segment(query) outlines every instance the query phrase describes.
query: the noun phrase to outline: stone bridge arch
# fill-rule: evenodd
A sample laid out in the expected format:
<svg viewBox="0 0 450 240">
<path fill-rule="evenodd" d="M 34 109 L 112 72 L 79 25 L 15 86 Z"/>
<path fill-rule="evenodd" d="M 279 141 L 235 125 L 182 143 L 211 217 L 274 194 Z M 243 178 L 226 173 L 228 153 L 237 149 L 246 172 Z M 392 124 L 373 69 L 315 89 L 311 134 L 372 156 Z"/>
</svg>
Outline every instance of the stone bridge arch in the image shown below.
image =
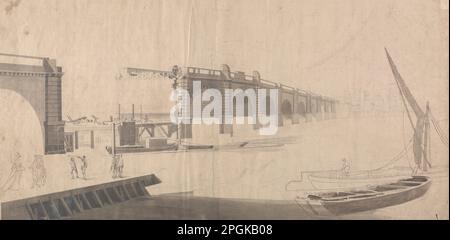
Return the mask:
<svg viewBox="0 0 450 240">
<path fill-rule="evenodd" d="M 278 102 L 279 110 L 279 125 L 282 126 L 284 125 L 284 120 L 290 119 L 291 123 L 297 123 L 296 115 L 295 92 L 294 90 L 284 85 L 280 84 L 279 93 L 279 104 Z"/>
<path fill-rule="evenodd" d="M 6 63 L 0 63 L 0 88 L 10 90 L 15 92 L 24 98 L 33 108 L 40 122 L 41 129 L 44 146 L 43 152 L 47 154 L 64 153 L 64 123 L 62 119 L 61 81 L 63 73 L 61 67 L 56 66 L 56 61 L 46 58 L 33 57 L 5 54 L 0 54 L 0 56 L 4 56 L 18 58 L 28 58 L 37 59 L 42 61 L 42 65 L 30 65 Z"/>
<path fill-rule="evenodd" d="M 35 108 L 23 96 L 15 91 L 0 88 L 0 117 L 2 120 L 0 128 L 0 144 L 3 149 L 0 153 L 0 157 L 7 161 L 12 155 L 13 152 L 17 152 L 27 159 L 32 159 L 34 155 L 38 154 L 40 155 L 44 153 L 44 148 L 43 127 L 39 119 Z"/>
<path fill-rule="evenodd" d="M 281 114 L 285 117 L 290 119 L 291 117 L 292 119 L 293 112 L 292 105 L 291 101 L 287 100 L 283 100 L 283 101 L 281 105 Z"/>
<path fill-rule="evenodd" d="M 306 115 L 306 102 L 302 101 L 299 101 L 297 104 L 297 108 L 296 110 L 299 115 L 303 117 Z"/>
</svg>

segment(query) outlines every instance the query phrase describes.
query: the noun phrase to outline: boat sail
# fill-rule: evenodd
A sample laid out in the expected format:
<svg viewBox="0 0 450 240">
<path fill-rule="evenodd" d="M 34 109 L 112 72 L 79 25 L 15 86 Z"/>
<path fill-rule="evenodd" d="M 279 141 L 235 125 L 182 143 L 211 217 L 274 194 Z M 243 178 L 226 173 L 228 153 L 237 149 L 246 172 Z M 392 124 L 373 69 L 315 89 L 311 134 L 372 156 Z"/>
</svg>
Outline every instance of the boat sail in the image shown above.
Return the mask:
<svg viewBox="0 0 450 240">
<path fill-rule="evenodd" d="M 414 159 L 416 167 L 412 175 L 414 175 L 420 170 L 426 172 L 431 165 L 430 161 L 428 158 L 429 146 L 428 141 L 429 137 L 430 119 L 429 120 L 430 113 L 430 109 L 428 101 L 427 103 L 425 112 L 421 109 L 416 100 L 411 93 L 405 82 L 400 74 L 387 49 L 385 51 L 395 79 L 405 108 L 407 112 L 411 125 L 414 130 L 413 141 L 413 147 Z M 410 107 L 413 111 L 416 117 L 416 123 L 414 127 L 414 125 L 406 101 L 408 102 Z"/>
<path fill-rule="evenodd" d="M 386 55 L 400 94 L 402 101 L 407 113 L 411 126 L 414 131 L 411 141 L 414 155 L 414 160 L 415 166 L 412 172 L 410 168 L 395 168 L 385 169 L 402 158 L 408 149 L 409 144 L 405 149 L 392 159 L 385 165 L 376 169 L 361 171 L 357 171 L 345 173 L 340 170 L 322 171 L 316 171 L 302 172 L 299 180 L 290 181 L 286 186 L 286 190 L 294 190 L 298 189 L 298 183 L 301 183 L 305 178 L 309 180 L 312 186 L 316 189 L 326 190 L 327 189 L 346 189 L 367 186 L 372 186 L 390 182 L 409 176 L 415 176 L 426 173 L 431 166 L 430 155 L 430 146 L 429 142 L 430 136 L 430 119 L 441 138 L 442 141 L 448 145 L 448 139 L 442 135 L 442 131 L 439 131 L 440 128 L 432 117 L 428 101 L 424 112 L 412 94 L 399 72 L 387 49 L 385 49 Z M 416 121 L 414 125 L 413 117 L 409 109 L 411 108 L 416 118 Z"/>
</svg>

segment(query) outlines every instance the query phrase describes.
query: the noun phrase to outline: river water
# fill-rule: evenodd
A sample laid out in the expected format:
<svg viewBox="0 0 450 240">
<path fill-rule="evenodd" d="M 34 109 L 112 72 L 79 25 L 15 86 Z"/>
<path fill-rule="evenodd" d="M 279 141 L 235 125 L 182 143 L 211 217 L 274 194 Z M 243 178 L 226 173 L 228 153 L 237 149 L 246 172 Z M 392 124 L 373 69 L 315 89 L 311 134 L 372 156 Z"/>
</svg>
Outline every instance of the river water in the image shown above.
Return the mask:
<svg viewBox="0 0 450 240">
<path fill-rule="evenodd" d="M 153 173 L 163 182 L 146 188 L 153 197 L 137 199 L 118 205 L 87 211 L 73 217 L 77 219 L 325 219 L 448 219 L 448 149 L 443 146 L 433 132 L 431 139 L 432 153 L 431 157 L 434 168 L 440 170 L 441 174 L 433 177 L 431 188 L 423 197 L 400 205 L 352 215 L 319 217 L 308 215 L 295 201 L 296 197 L 311 189 L 311 185 L 306 181 L 302 182 L 302 186 L 294 191 L 286 190 L 286 186 L 290 181 L 299 179 L 302 171 L 331 170 L 340 169 L 343 157 L 349 160 L 352 171 L 374 169 L 389 164 L 408 144 L 412 131 L 403 115 L 393 116 L 378 114 L 374 117 L 358 117 L 326 120 L 318 122 L 314 121 L 291 126 L 287 120 L 284 127 L 280 127 L 277 135 L 269 138 L 246 135 L 249 130 L 242 126 L 235 126 L 235 137 L 226 139 L 235 143 L 214 149 L 171 152 L 162 152 L 127 154 L 123 156 L 125 164 L 124 177 L 140 176 Z M 70 178 L 69 156 L 55 155 L 45 156 L 45 165 L 47 169 L 47 183 L 42 189 L 31 189 L 31 175 L 27 167 L 21 183 L 22 190 L 7 192 L 2 199 L 16 199 L 58 191 L 87 186 L 111 180 L 110 170 L 111 158 L 106 151 L 87 150 L 75 154 L 85 154 L 88 159 L 88 176 L 86 180 Z M 392 164 L 407 169 L 412 165 L 412 154 L 409 150 L 407 155 Z M 24 157 L 24 166 L 28 167 L 33 157 Z M 221 142 L 220 139 L 206 139 L 205 144 Z M 249 143 L 242 148 L 236 146 L 250 139 Z M 5 157 L 5 165 L 4 173 L 8 172 L 8 164 Z M 441 126 L 448 132 L 448 126 Z"/>
<path fill-rule="evenodd" d="M 350 162 L 352 170 L 374 169 L 385 165 L 407 145 L 412 133 L 402 116 L 392 117 L 379 116 L 347 119 L 339 119 L 281 127 L 276 138 L 266 141 L 264 145 L 250 145 L 246 148 L 224 148 L 216 150 L 199 150 L 180 153 L 147 153 L 124 155 L 127 175 L 154 173 L 161 179 L 163 183 L 146 188 L 153 197 L 137 199 L 118 205 L 85 212 L 75 217 L 77 219 L 438 219 L 448 219 L 448 150 L 442 147 L 438 140 L 433 140 L 432 162 L 441 170 L 441 174 L 433 178 L 432 186 L 424 196 L 403 204 L 373 211 L 343 216 L 333 216 L 319 217 L 310 215 L 299 207 L 294 200 L 299 191 L 286 191 L 286 185 L 290 180 L 298 179 L 301 171 L 340 169 L 342 157 L 347 158 Z M 407 155 L 393 165 L 406 167 L 412 166 L 412 156 L 410 151 Z"/>
</svg>

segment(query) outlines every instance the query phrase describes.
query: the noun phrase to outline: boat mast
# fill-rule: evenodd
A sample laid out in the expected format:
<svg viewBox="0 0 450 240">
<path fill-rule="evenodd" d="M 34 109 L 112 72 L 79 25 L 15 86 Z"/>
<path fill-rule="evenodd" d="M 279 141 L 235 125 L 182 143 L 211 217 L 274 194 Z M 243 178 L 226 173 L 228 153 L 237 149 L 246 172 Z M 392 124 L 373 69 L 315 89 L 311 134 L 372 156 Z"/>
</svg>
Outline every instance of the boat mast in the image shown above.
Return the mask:
<svg viewBox="0 0 450 240">
<path fill-rule="evenodd" d="M 428 170 L 428 166 L 429 164 L 431 168 L 431 165 L 428 160 L 430 159 L 430 130 L 430 124 L 429 117 L 430 111 L 429 102 L 427 102 L 426 109 L 424 125 L 424 143 L 423 147 L 424 151 L 423 150 L 424 160 L 422 166 L 422 170 L 426 172 Z"/>
</svg>

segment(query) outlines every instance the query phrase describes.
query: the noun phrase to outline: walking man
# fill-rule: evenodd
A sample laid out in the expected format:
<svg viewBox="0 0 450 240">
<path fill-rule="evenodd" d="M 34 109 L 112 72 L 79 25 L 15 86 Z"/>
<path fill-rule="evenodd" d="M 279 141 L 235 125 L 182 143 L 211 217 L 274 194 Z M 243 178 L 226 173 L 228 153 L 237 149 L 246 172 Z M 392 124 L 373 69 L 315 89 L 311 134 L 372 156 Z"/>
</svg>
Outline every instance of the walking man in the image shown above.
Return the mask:
<svg viewBox="0 0 450 240">
<path fill-rule="evenodd" d="M 86 180 L 86 171 L 88 166 L 86 156 L 84 155 L 81 157 L 78 158 L 81 160 L 81 165 L 80 167 L 82 172 L 83 178 L 84 179 Z"/>
<path fill-rule="evenodd" d="M 122 156 L 123 155 L 119 155 L 117 161 L 117 166 L 116 164 L 117 170 L 117 177 L 122 178 L 123 178 L 123 174 L 122 176 L 124 164 Z"/>
<path fill-rule="evenodd" d="M 34 159 L 30 167 L 31 169 L 33 180 L 33 184 L 31 188 L 37 187 L 39 188 L 45 185 L 46 179 L 46 171 L 43 160 L 43 156 L 41 155 L 35 155 Z"/>
<path fill-rule="evenodd" d="M 21 157 L 22 157 L 20 153 L 16 152 L 16 153 L 13 160 L 12 159 L 11 175 L 10 173 L 11 184 L 9 188 L 7 189 L 16 190 L 17 190 L 21 188 L 21 181 L 23 173 L 25 170 L 25 169 L 22 164 Z"/>
<path fill-rule="evenodd" d="M 44 186 L 46 183 L 46 176 L 47 178 L 46 169 L 44 163 L 44 161 L 42 155 L 38 155 L 40 156 L 38 160 L 39 170 L 39 180 L 38 182 L 39 186 Z"/>
<path fill-rule="evenodd" d="M 79 178 L 79 177 L 76 164 L 75 159 L 75 157 L 74 156 L 70 156 L 70 160 L 69 165 L 70 163 L 71 171 L 72 179 Z"/>
<path fill-rule="evenodd" d="M 112 174 L 112 178 L 116 178 L 117 176 L 117 157 L 119 156 L 115 155 L 112 155 L 112 160 L 110 170 Z"/>
</svg>

